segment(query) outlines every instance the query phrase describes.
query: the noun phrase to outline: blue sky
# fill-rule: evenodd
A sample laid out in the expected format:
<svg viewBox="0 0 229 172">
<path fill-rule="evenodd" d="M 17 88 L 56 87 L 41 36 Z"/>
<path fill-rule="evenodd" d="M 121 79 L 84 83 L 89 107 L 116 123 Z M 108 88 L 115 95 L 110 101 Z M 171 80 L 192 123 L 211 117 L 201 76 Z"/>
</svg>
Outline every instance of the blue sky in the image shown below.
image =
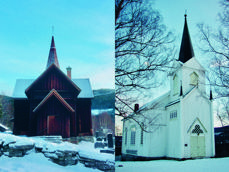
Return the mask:
<svg viewBox="0 0 229 172">
<path fill-rule="evenodd" d="M 114 88 L 114 0 L 86 0 L 82 1 L 78 0 L 19 0 L 10 0 L 8 1 L 0 0 L 0 73 L 0 94 L 3 93 L 7 95 L 11 95 L 17 78 L 36 78 L 45 70 L 51 41 L 52 31 L 52 26 L 54 26 L 54 35 L 58 58 L 61 69 L 65 72 L 65 68 L 70 65 L 72 68 L 72 78 L 90 78 L 93 89 L 104 88 Z M 183 32 L 184 16 L 185 10 L 187 10 L 189 29 L 194 49 L 195 55 L 200 62 L 204 63 L 205 59 L 198 46 L 199 37 L 198 36 L 198 30 L 196 24 L 203 22 L 213 27 L 217 19 L 217 14 L 220 10 L 219 0 L 152 0 L 154 3 L 153 7 L 159 10 L 163 17 L 163 22 L 169 29 L 175 33 L 177 46 L 177 56 L 178 56 L 182 33 Z"/>
<path fill-rule="evenodd" d="M 167 29 L 173 33 L 175 37 L 175 47 L 176 51 L 175 58 L 178 58 L 183 31 L 184 23 L 184 15 L 186 10 L 187 15 L 187 19 L 189 31 L 194 51 L 195 56 L 202 65 L 207 69 L 209 60 L 210 57 L 206 56 L 200 49 L 200 43 L 199 45 L 200 37 L 199 28 L 198 30 L 197 24 L 203 23 L 210 26 L 212 29 L 216 29 L 218 26 L 218 14 L 222 8 L 220 5 L 219 0 L 172 0 L 174 1 L 168 0 L 154 0 L 152 4 L 152 8 L 157 9 L 161 14 L 163 19 L 163 23 L 166 25 Z M 169 91 L 169 78 L 167 78 L 165 84 L 159 88 L 155 89 L 152 89 L 152 94 L 141 103 L 144 104 L 153 99 L 151 97 L 157 97 L 168 91 Z"/>
<path fill-rule="evenodd" d="M 106 88 L 114 88 L 114 0 L 85 0 L 81 1 L 71 0 L 19 0 L 21 1 L 14 0 L 6 1 L 0 0 L 0 78 L 0 94 L 12 95 L 16 79 L 35 79 L 44 71 L 47 63 L 49 50 L 51 42 L 52 30 L 52 26 L 54 26 L 54 35 L 58 58 L 61 70 L 66 72 L 66 67 L 70 65 L 72 68 L 72 78 L 90 78 L 93 89 Z"/>
<path fill-rule="evenodd" d="M 199 43 L 199 31 L 197 25 L 197 24 L 202 23 L 206 24 L 213 28 L 217 26 L 218 13 L 219 13 L 222 8 L 221 8 L 220 4 L 220 0 L 165 0 L 155 0 L 153 4 L 153 7 L 157 9 L 163 17 L 163 22 L 167 27 L 167 28 L 175 34 L 176 38 L 177 51 L 177 57 L 179 54 L 179 49 L 180 47 L 183 30 L 184 22 L 184 15 L 186 10 L 187 12 L 187 18 L 189 30 L 194 50 L 195 55 L 197 59 L 204 63 L 205 58 L 202 58 L 203 56 L 202 52 L 200 51 L 198 41 Z"/>
</svg>

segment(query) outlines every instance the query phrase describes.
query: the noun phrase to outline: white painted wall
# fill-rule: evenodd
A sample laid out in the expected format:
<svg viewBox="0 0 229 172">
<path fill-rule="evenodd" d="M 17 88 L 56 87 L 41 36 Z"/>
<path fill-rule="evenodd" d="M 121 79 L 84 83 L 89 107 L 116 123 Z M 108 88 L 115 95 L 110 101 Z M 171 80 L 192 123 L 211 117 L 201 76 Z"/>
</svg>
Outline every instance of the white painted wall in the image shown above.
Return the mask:
<svg viewBox="0 0 229 172">
<path fill-rule="evenodd" d="M 212 133 L 213 125 L 211 119 L 212 114 L 211 111 L 211 103 L 207 98 L 203 97 L 201 92 L 196 87 L 192 92 L 183 99 L 181 103 L 182 108 L 183 120 L 182 124 L 183 124 L 182 129 L 184 132 L 184 143 L 188 144 L 188 147 L 184 148 L 184 145 L 183 147 L 185 151 L 183 157 L 185 158 L 189 158 L 190 156 L 190 133 L 188 133 L 188 131 L 195 120 L 197 118 L 199 118 L 204 127 L 206 128 L 207 132 L 205 133 L 206 153 L 206 157 L 210 157 L 215 155 L 214 154 L 213 149 L 214 143 L 212 143 L 212 137 L 214 137 L 214 133 Z"/>
<path fill-rule="evenodd" d="M 203 92 L 205 93 L 206 92 L 205 77 L 205 71 L 204 69 L 195 58 L 191 58 L 190 60 L 185 63 L 182 67 L 182 81 L 183 91 L 184 93 L 188 92 L 192 87 L 193 89 L 193 85 L 190 85 L 190 76 L 194 71 L 199 77 L 198 88 Z"/>
<path fill-rule="evenodd" d="M 160 107 L 164 107 L 170 102 L 180 99 L 180 102 L 168 107 L 165 109 L 162 108 L 158 110 L 150 109 L 143 114 L 152 118 L 159 113 L 161 114 L 158 120 L 158 124 L 166 124 L 166 126 L 156 127 L 152 127 L 152 132 L 148 133 L 144 132 L 144 139 L 143 144 L 140 144 L 141 128 L 132 120 L 128 120 L 124 122 L 123 131 L 122 153 L 126 154 L 126 149 L 137 150 L 138 152 L 137 156 L 150 157 L 159 157 L 186 158 L 190 158 L 190 131 L 189 133 L 190 127 L 194 127 L 195 125 L 191 126 L 198 117 L 201 123 L 206 129 L 205 135 L 206 151 L 206 157 L 210 157 L 214 156 L 215 152 L 214 145 L 214 135 L 213 116 L 211 108 L 211 103 L 206 95 L 205 82 L 205 71 L 204 69 L 195 58 L 192 58 L 182 66 L 175 61 L 174 65 L 179 67 L 173 71 L 170 77 L 170 86 L 171 90 L 168 96 L 164 95 L 160 97 L 156 100 L 162 106 Z M 199 82 L 198 87 L 194 88 L 191 92 L 184 97 L 180 97 L 179 93 L 174 96 L 173 87 L 173 77 L 175 72 L 178 77 L 178 80 L 182 80 L 183 94 L 184 95 L 193 88 L 193 85 L 190 85 L 190 76 L 194 71 L 199 77 Z M 136 138 L 135 145 L 130 145 L 131 126 L 135 124 L 136 130 Z M 170 119 L 170 112 L 175 110 L 177 111 L 177 119 Z M 125 145 L 125 128 L 128 128 L 127 145 Z M 188 146 L 184 147 L 186 143 Z"/>
<path fill-rule="evenodd" d="M 171 106 L 170 106 L 166 109 L 167 111 L 167 126 L 168 124 L 167 131 L 167 151 L 166 155 L 167 157 L 180 158 L 181 154 L 181 149 L 180 151 L 181 143 L 181 118 L 180 107 L 180 103 L 178 103 Z M 170 119 L 170 112 L 174 111 L 175 109 L 177 112 L 177 118 L 174 119 Z"/>
</svg>

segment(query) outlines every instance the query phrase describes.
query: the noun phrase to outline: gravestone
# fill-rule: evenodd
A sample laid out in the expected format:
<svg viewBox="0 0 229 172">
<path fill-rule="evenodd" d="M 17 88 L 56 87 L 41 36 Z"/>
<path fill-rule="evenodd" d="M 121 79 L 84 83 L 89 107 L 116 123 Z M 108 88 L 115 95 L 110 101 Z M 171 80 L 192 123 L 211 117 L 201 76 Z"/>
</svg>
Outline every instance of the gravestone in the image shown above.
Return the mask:
<svg viewBox="0 0 229 172">
<path fill-rule="evenodd" d="M 108 134 L 107 136 L 108 142 L 108 148 L 113 148 L 113 135 L 112 134 Z"/>
<path fill-rule="evenodd" d="M 99 136 L 99 131 L 96 131 L 95 135 L 97 135 L 94 137 L 98 138 Z"/>
</svg>

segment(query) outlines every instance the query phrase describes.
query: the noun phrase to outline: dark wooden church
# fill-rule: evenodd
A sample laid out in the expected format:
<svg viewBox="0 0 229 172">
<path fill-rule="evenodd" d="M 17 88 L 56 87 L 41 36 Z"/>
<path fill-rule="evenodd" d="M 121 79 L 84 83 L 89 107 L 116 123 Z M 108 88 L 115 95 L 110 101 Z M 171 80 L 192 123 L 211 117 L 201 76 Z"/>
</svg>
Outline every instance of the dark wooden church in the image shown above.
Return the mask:
<svg viewBox="0 0 229 172">
<path fill-rule="evenodd" d="M 17 135 L 39 136 L 42 135 L 60 135 L 65 138 L 80 136 L 92 136 L 91 105 L 91 99 L 94 98 L 89 79 L 71 79 L 71 68 L 67 67 L 67 75 L 61 71 L 59 65 L 54 41 L 54 37 L 52 37 L 51 46 L 46 69 L 37 79 L 17 79 L 13 94 L 14 102 L 14 126 L 13 133 Z"/>
</svg>

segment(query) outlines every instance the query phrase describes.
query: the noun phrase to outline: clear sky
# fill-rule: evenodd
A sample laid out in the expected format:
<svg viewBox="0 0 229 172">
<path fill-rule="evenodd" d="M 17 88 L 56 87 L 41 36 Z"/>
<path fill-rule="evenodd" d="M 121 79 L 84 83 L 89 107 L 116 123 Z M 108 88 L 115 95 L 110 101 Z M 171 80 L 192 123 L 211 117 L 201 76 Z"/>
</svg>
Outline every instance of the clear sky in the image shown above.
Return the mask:
<svg viewBox="0 0 229 172">
<path fill-rule="evenodd" d="M 90 78 L 93 89 L 106 88 L 114 88 L 114 0 L 26 0 L 0 0 L 0 94 L 12 95 L 16 79 L 35 79 L 45 70 L 50 47 L 52 33 L 54 36 L 58 58 L 61 70 L 66 73 L 66 66 L 72 66 L 72 78 Z M 54 26 L 54 34 L 52 31 L 52 26 Z"/>
<path fill-rule="evenodd" d="M 217 19 L 218 21 L 218 14 L 222 8 L 221 8 L 219 1 L 220 0 L 164 0 L 153 0 L 152 8 L 157 9 L 163 17 L 163 23 L 166 25 L 167 29 L 173 33 L 175 37 L 175 43 L 176 53 L 175 58 L 178 58 L 183 31 L 184 23 L 184 15 L 186 10 L 187 15 L 187 19 L 189 31 L 194 51 L 195 56 L 203 66 L 207 69 L 207 62 L 209 62 L 208 58 L 200 49 L 200 43 L 199 45 L 200 37 L 200 33 L 197 24 L 203 23 L 210 26 L 212 29 L 216 28 L 218 24 Z M 167 78 L 167 83 L 163 86 L 157 89 L 153 89 L 152 96 L 157 97 L 161 95 L 169 90 L 169 78 Z M 143 103 L 144 104 L 152 99 L 152 97 L 148 100 L 147 98 Z"/>
<path fill-rule="evenodd" d="M 206 24 L 213 28 L 217 25 L 218 14 L 222 8 L 221 8 L 220 4 L 220 0 L 164 0 L 155 0 L 153 4 L 153 7 L 159 10 L 159 11 L 163 17 L 163 22 L 167 27 L 170 30 L 174 33 L 176 37 L 177 47 L 177 58 L 179 54 L 179 49 L 180 47 L 183 30 L 184 22 L 184 15 L 186 10 L 189 30 L 194 50 L 195 55 L 197 59 L 204 63 L 202 56 L 202 53 L 199 48 L 199 44 L 198 43 L 200 39 L 199 36 L 199 31 L 197 25 L 197 24 L 202 23 Z"/>
</svg>

